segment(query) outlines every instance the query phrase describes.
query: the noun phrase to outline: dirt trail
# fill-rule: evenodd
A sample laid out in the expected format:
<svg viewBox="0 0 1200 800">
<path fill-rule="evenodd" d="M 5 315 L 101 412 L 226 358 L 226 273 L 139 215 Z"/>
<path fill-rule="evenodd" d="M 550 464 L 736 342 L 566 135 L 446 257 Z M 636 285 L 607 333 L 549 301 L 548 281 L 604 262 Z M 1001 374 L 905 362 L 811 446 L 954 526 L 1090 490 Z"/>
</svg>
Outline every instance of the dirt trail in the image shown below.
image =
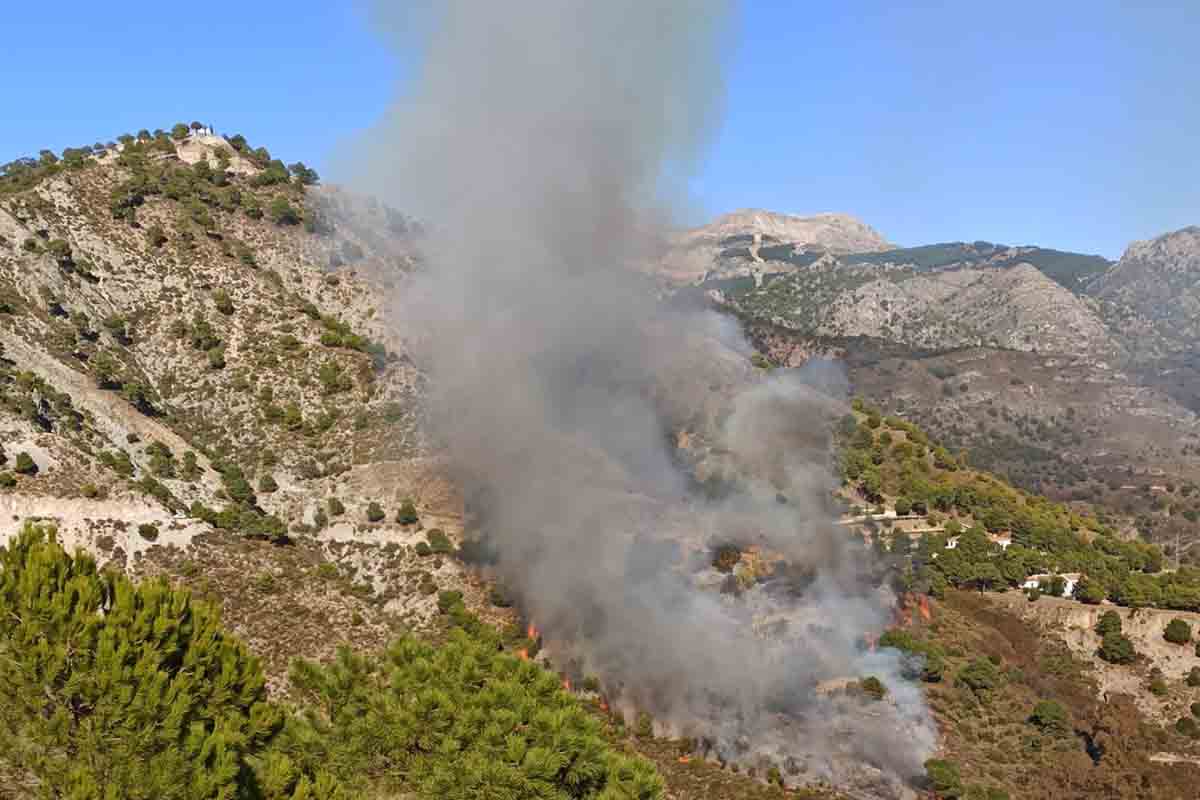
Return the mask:
<svg viewBox="0 0 1200 800">
<path fill-rule="evenodd" d="M 210 530 L 207 525 L 197 520 L 174 516 L 160 506 L 146 502 L 134 496 L 105 499 L 59 498 L 6 493 L 0 496 L 0 546 L 16 534 L 25 520 L 33 519 L 53 522 L 58 530 L 58 539 L 69 552 L 81 547 L 104 562 L 117 547 L 130 557 L 156 546 L 188 547 L 195 535 Z M 159 532 L 157 539 L 150 541 L 139 535 L 138 526 L 147 523 L 157 525 Z M 111 545 L 103 548 L 99 545 L 100 537 L 111 537 Z"/>
</svg>

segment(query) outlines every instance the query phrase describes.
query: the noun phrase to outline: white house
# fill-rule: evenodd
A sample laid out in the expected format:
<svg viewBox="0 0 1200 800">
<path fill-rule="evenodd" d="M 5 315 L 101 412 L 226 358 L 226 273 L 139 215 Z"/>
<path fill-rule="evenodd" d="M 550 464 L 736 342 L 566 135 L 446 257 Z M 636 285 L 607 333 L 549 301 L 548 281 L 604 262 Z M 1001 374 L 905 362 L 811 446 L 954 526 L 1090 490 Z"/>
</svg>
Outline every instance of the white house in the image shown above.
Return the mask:
<svg viewBox="0 0 1200 800">
<path fill-rule="evenodd" d="M 1005 534 L 992 534 L 988 536 L 989 541 L 999 546 L 1003 550 L 1007 550 L 1012 543 L 1012 539 L 1011 535 Z"/>
<path fill-rule="evenodd" d="M 1081 573 L 1066 573 L 1057 575 L 1064 580 L 1064 586 L 1063 597 L 1072 597 L 1077 586 L 1082 576 Z M 1035 589 L 1040 587 L 1044 583 L 1049 583 L 1056 575 L 1048 574 L 1030 575 L 1021 585 L 1022 589 Z"/>
<path fill-rule="evenodd" d="M 948 539 L 945 546 L 945 549 L 952 550 L 957 548 L 959 541 L 959 537 L 955 536 Z"/>
</svg>

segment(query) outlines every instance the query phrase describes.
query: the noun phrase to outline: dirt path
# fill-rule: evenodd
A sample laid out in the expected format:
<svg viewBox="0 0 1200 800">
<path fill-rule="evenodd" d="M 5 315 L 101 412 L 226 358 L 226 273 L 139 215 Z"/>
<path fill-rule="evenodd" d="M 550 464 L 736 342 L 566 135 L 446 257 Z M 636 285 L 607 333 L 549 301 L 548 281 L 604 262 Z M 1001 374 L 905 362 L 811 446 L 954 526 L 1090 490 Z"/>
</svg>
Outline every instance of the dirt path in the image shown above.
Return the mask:
<svg viewBox="0 0 1200 800">
<path fill-rule="evenodd" d="M 0 544 L 4 544 L 19 531 L 25 520 L 51 521 L 58 528 L 58 539 L 68 551 L 83 548 L 104 562 L 118 547 L 130 558 L 155 546 L 188 547 L 195 535 L 209 530 L 207 525 L 197 520 L 175 516 L 157 504 L 150 504 L 135 496 L 105 499 L 59 498 L 5 493 L 0 496 Z M 137 529 L 141 524 L 152 524 L 158 527 L 158 536 L 153 542 L 143 538 Z"/>
</svg>

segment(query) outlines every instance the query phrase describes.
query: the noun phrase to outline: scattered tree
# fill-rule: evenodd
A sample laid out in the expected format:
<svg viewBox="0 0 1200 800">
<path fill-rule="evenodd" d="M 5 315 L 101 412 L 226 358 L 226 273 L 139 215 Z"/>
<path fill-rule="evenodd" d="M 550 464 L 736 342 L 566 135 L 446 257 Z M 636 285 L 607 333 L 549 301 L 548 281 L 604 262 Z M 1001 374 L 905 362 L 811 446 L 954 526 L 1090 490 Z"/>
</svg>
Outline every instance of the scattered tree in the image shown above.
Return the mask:
<svg viewBox="0 0 1200 800">
<path fill-rule="evenodd" d="M 1191 641 L 1192 635 L 1191 626 L 1184 620 L 1180 618 L 1173 618 L 1166 626 L 1164 630 L 1163 637 L 1168 642 L 1179 645 L 1186 644 Z"/>
<path fill-rule="evenodd" d="M 39 470 L 38 466 L 28 452 L 22 451 L 17 453 L 14 470 L 19 474 L 26 475 L 33 475 L 37 474 Z"/>
</svg>

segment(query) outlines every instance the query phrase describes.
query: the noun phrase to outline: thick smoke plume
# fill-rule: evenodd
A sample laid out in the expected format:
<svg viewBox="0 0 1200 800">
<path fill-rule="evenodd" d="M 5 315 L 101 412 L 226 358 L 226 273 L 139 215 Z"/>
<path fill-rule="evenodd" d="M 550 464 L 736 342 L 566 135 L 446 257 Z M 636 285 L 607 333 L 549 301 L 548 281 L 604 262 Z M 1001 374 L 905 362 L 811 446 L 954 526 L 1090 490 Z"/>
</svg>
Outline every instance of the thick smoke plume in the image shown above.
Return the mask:
<svg viewBox="0 0 1200 800">
<path fill-rule="evenodd" d="M 787 759 L 810 776 L 839 777 L 848 763 L 868 763 L 886 775 L 913 775 L 930 749 L 933 734 L 918 692 L 900 680 L 894 658 L 863 647 L 863 637 L 886 625 L 893 599 L 872 585 L 823 504 L 830 488 L 823 425 L 830 401 L 795 375 L 765 379 L 748 364 L 749 351 L 734 325 L 708 312 L 666 310 L 634 267 L 654 257 L 663 198 L 676 197 L 717 115 L 721 93 L 719 57 L 729 31 L 729 11 L 720 0 L 447 0 L 430 14 L 383 12 L 384 25 L 408 44 L 417 30 L 422 57 L 414 87 L 359 147 L 361 187 L 430 222 L 426 268 L 406 290 L 404 325 L 431 374 L 432 419 L 497 558 L 497 572 L 563 655 L 578 657 L 622 708 L 649 710 L 671 730 L 709 740 L 721 757 Z M 792 565 L 781 585 L 746 580 L 741 592 L 719 592 L 724 577 L 709 567 L 711 546 L 727 542 L 756 545 Z M 858 700 L 820 690 L 823 681 L 877 674 L 892 686 L 892 699 L 866 712 Z"/>
</svg>

